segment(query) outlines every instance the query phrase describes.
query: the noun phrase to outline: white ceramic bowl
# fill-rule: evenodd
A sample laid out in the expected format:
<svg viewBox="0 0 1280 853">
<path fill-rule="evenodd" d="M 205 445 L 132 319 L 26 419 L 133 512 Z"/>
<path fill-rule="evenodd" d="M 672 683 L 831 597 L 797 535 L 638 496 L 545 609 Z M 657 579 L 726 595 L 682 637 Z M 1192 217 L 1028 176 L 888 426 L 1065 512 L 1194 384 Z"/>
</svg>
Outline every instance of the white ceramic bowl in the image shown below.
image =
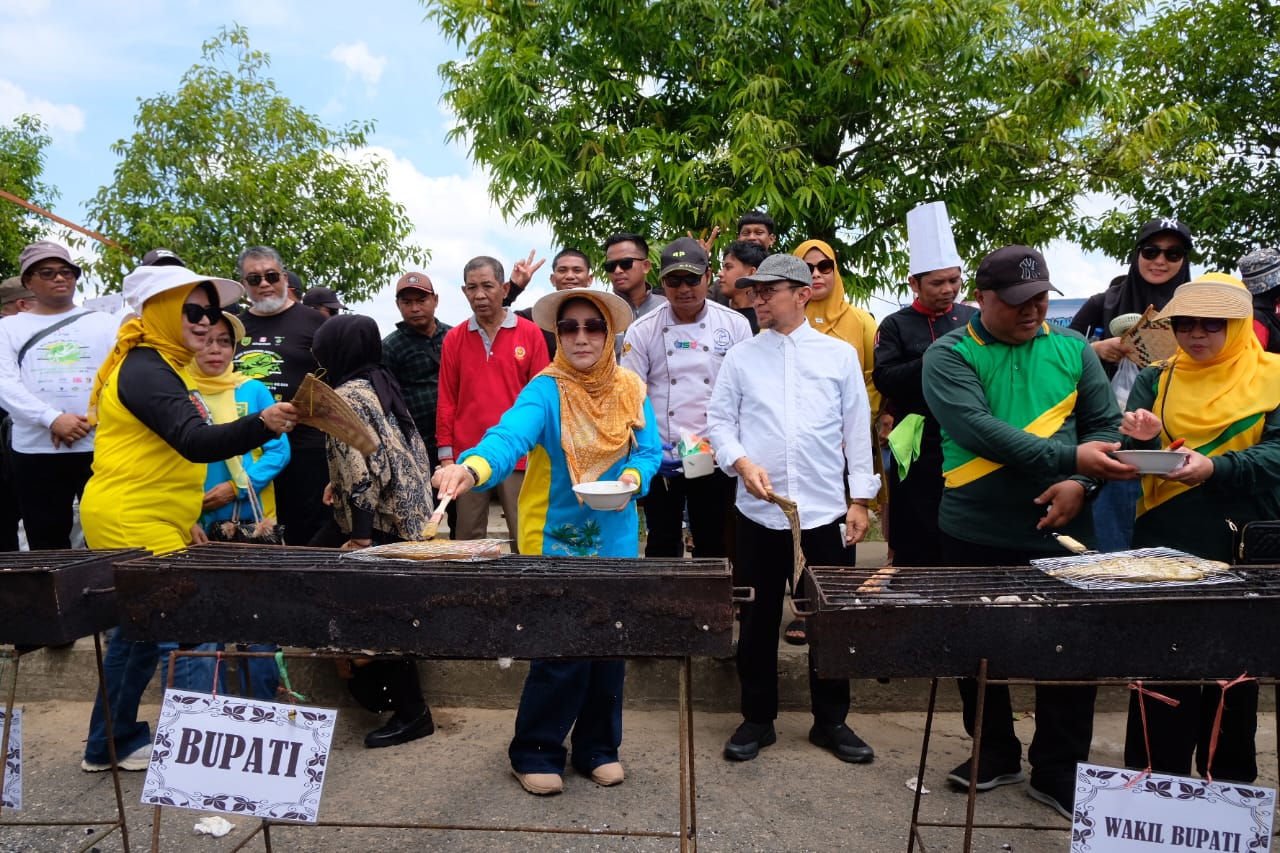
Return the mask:
<svg viewBox="0 0 1280 853">
<path fill-rule="evenodd" d="M 590 508 L 603 511 L 616 510 L 626 505 L 631 499 L 636 489 L 630 483 L 614 480 L 582 483 L 573 487 L 575 491 Z"/>
<path fill-rule="evenodd" d="M 1184 463 L 1187 455 L 1177 451 L 1153 450 L 1119 450 L 1111 453 L 1112 457 L 1123 463 L 1137 467 L 1140 473 L 1158 475 L 1170 473 Z"/>
</svg>

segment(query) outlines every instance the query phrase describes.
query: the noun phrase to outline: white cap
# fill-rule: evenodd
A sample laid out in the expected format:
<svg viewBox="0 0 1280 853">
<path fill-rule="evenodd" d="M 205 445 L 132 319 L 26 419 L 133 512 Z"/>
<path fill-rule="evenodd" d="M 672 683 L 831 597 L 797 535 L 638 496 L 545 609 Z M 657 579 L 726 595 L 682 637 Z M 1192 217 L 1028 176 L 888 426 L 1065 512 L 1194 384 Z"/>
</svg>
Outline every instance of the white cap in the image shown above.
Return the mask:
<svg viewBox="0 0 1280 853">
<path fill-rule="evenodd" d="M 163 266 L 139 266 L 123 279 L 123 296 L 126 304 L 133 313 L 141 315 L 143 305 L 150 298 L 166 291 L 207 281 L 212 283 L 218 295 L 220 307 L 225 307 L 236 303 L 244 293 L 241 283 L 232 280 L 200 274 L 180 266 L 167 265 Z"/>
<path fill-rule="evenodd" d="M 913 275 L 962 266 L 955 244 L 945 202 L 937 201 L 919 205 L 907 213 L 907 226 L 910 255 L 909 273 Z"/>
</svg>

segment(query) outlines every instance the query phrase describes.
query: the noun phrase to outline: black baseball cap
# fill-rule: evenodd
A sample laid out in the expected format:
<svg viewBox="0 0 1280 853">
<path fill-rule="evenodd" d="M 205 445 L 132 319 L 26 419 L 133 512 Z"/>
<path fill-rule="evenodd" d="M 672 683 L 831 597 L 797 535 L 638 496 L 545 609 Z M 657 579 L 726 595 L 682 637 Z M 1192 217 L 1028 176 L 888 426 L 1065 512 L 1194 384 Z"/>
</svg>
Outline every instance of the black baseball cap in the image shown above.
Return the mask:
<svg viewBox="0 0 1280 853">
<path fill-rule="evenodd" d="M 975 274 L 975 285 L 978 290 L 989 290 L 997 292 L 1002 300 L 1009 305 L 1020 305 L 1032 298 L 1048 291 L 1062 294 L 1050 281 L 1049 274 L 1043 255 L 1035 249 L 1020 245 L 1010 245 L 992 252 L 982 259 Z"/>
</svg>

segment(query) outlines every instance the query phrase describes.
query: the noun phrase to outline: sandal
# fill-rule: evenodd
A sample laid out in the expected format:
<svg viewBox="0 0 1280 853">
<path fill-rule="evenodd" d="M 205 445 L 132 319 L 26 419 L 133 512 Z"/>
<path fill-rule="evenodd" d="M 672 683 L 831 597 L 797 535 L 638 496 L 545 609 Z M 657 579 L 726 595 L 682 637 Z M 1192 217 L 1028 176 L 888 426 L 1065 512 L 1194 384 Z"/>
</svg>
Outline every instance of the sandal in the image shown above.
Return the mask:
<svg viewBox="0 0 1280 853">
<path fill-rule="evenodd" d="M 799 646 L 807 645 L 807 637 L 806 622 L 804 618 L 797 618 L 790 623 L 786 628 L 784 634 L 784 640 L 789 644 Z"/>
</svg>

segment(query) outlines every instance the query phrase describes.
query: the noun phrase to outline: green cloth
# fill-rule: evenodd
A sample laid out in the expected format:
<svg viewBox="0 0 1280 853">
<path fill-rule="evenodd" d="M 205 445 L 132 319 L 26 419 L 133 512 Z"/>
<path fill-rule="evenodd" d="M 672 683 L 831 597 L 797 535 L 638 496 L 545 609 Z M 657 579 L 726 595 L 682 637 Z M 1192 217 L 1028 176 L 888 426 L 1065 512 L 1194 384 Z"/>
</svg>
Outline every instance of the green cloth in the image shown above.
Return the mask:
<svg viewBox="0 0 1280 853">
<path fill-rule="evenodd" d="M 925 419 L 922 414 L 912 413 L 901 419 L 888 436 L 888 445 L 899 468 L 899 481 L 907 478 L 910 466 L 920 455 Z"/>
</svg>

